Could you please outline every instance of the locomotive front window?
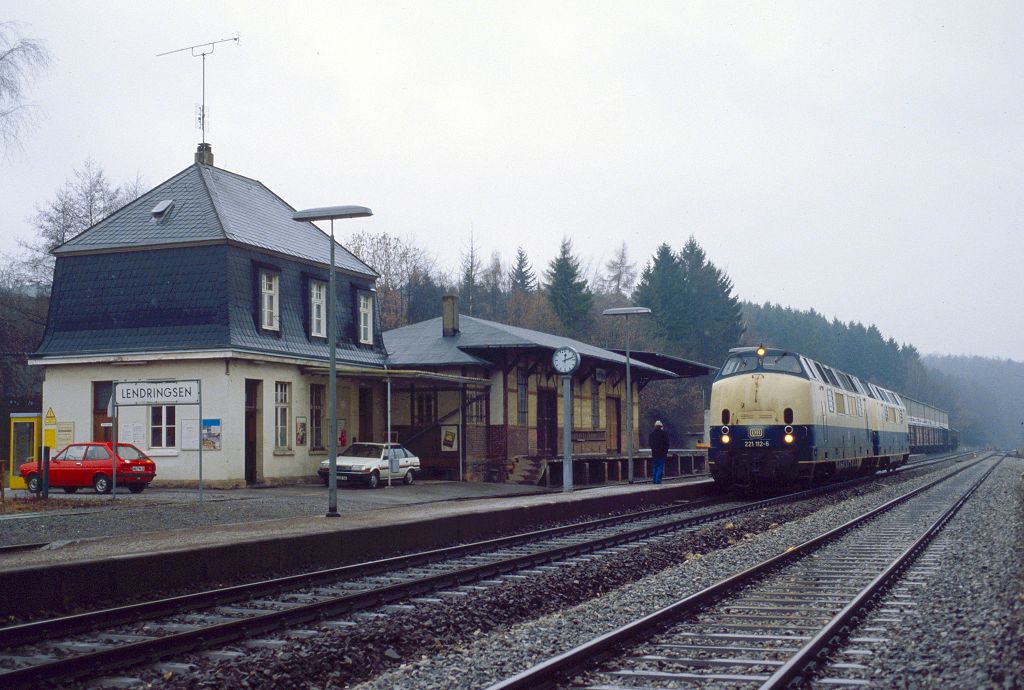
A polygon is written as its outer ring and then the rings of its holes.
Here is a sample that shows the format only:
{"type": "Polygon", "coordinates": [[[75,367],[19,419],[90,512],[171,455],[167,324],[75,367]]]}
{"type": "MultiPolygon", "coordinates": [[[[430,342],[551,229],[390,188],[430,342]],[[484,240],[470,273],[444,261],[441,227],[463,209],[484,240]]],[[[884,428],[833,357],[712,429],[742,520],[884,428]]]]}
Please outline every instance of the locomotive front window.
{"type": "Polygon", "coordinates": [[[763,364],[765,370],[772,371],[779,371],[797,374],[802,374],[803,370],[797,356],[789,354],[776,355],[768,355],[764,357],[763,364]]]}
{"type": "Polygon", "coordinates": [[[753,353],[744,353],[730,356],[723,366],[719,377],[723,377],[750,372],[758,370],[763,371],[780,372],[806,376],[799,360],[799,356],[791,354],[768,354],[760,359],[753,353]]]}
{"type": "Polygon", "coordinates": [[[757,367],[757,357],[753,354],[744,354],[740,355],[732,355],[724,364],[721,371],[721,376],[726,376],[755,370],[757,367]]]}

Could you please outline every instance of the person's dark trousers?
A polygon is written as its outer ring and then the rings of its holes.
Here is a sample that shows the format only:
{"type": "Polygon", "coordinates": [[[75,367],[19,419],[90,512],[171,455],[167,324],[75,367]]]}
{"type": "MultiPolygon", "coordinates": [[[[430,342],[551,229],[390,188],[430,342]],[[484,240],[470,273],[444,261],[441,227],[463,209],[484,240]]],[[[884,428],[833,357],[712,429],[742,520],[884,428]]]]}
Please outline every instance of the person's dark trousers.
{"type": "Polygon", "coordinates": [[[653,459],[652,476],[652,480],[654,484],[661,484],[665,463],[665,457],[653,459]]]}

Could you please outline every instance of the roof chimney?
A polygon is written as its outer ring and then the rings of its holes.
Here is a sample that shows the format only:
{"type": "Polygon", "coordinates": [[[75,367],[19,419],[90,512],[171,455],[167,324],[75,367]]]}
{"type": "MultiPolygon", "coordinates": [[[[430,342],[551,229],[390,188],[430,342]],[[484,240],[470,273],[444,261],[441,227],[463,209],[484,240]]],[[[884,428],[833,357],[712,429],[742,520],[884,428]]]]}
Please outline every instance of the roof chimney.
{"type": "Polygon", "coordinates": [[[214,158],[212,153],[212,149],[210,143],[199,143],[195,155],[195,162],[198,164],[202,164],[210,166],[214,166],[214,158]]]}
{"type": "Polygon", "coordinates": [[[452,337],[459,333],[459,325],[458,296],[454,294],[447,294],[442,296],[442,325],[444,337],[452,337]]]}

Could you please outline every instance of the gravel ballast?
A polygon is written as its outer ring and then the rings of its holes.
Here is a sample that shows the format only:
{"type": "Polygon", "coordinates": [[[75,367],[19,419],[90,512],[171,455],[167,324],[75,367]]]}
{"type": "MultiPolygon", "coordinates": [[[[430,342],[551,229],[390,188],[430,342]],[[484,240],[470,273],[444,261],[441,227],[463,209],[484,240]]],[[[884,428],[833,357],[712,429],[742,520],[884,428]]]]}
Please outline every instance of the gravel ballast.
{"type": "Polygon", "coordinates": [[[480,688],[522,669],[558,650],[565,650],[643,614],[648,613],[846,520],[926,480],[922,478],[877,487],[869,492],[847,492],[848,498],[821,499],[823,510],[801,517],[786,517],[787,509],[772,510],[697,533],[652,541],[642,548],[626,549],[521,581],[510,580],[501,585],[431,605],[360,621],[358,626],[345,632],[330,630],[282,649],[245,649],[245,657],[217,665],[202,657],[193,658],[196,668],[185,674],[147,676],[157,686],[194,687],[231,686],[317,688],[343,687],[385,671],[359,688],[480,688]],[[523,621],[535,614],[545,614],[536,620],[523,621]]]}

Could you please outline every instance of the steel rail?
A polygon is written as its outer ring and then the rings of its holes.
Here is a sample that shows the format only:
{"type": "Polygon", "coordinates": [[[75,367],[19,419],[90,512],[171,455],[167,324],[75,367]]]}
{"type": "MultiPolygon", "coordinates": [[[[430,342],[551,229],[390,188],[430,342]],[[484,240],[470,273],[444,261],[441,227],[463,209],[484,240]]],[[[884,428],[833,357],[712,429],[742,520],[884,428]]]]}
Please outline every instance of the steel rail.
{"type": "MultiPolygon", "coordinates": [[[[74,678],[161,659],[298,624],[370,608],[454,586],[458,586],[673,531],[693,527],[785,502],[792,502],[847,487],[850,483],[834,484],[754,502],[706,514],[687,517],[521,555],[324,600],[185,631],[0,672],[0,685],[19,685],[60,678],[74,678]]],[[[4,649],[104,626],[147,620],[170,613],[177,613],[229,603],[261,594],[274,593],[314,584],[311,579],[334,580],[359,574],[364,576],[497,548],[599,528],[641,518],[647,519],[682,511],[686,506],[672,506],[471,544],[281,578],[250,585],[243,585],[14,626],[0,629],[0,640],[4,649]]]]}
{"type": "Polygon", "coordinates": [[[669,506],[480,541],[303,573],[108,608],[7,626],[0,629],[0,649],[42,641],[56,635],[65,635],[93,630],[100,627],[147,620],[165,615],[232,603],[254,597],[270,595],[341,579],[368,576],[437,562],[482,552],[606,527],[635,520],[649,519],[687,510],[692,506],[676,504],[669,506]]]}
{"type": "MultiPolygon", "coordinates": [[[[632,521],[650,519],[690,510],[695,506],[675,504],[668,506],[459,545],[264,580],[109,608],[12,625],[0,628],[0,650],[109,626],[148,620],[162,616],[238,602],[249,598],[270,595],[341,579],[369,576],[497,549],[599,529],[632,521]]],[[[871,479],[862,477],[843,483],[825,485],[793,493],[746,503],[726,509],[684,519],[687,523],[683,527],[726,518],[783,503],[799,501],[846,488],[871,479]]]]}
{"type": "MultiPolygon", "coordinates": [[[[583,554],[680,529],[684,529],[785,502],[792,502],[858,484],[871,478],[859,478],[848,482],[828,485],[745,504],[720,511],[685,518],[501,560],[366,591],[356,592],[317,602],[127,644],[8,671],[0,671],[0,683],[16,685],[46,679],[69,678],[161,659],[292,625],[374,607],[413,596],[583,554]]],[[[637,519],[651,519],[689,508],[677,505],[463,545],[248,584],[13,626],[0,629],[0,645],[7,648],[107,626],[153,619],[162,615],[201,609],[347,577],[366,576],[498,548],[600,528],[637,519]]]]}
{"type": "MultiPolygon", "coordinates": [[[[7,671],[0,671],[0,686],[14,686],[61,678],[69,679],[170,657],[205,647],[209,647],[281,628],[375,607],[443,589],[458,586],[657,535],[718,520],[746,511],[756,510],[764,504],[780,502],[784,496],[739,507],[609,535],[597,539],[565,545],[386,586],[369,591],[354,592],[319,602],[298,605],[285,609],[172,634],[7,671]]],[[[36,624],[36,630],[44,628],[53,633],[61,618],[36,624]]]]}
{"type": "Polygon", "coordinates": [[[777,670],[760,686],[761,690],[772,690],[789,685],[795,679],[808,677],[816,672],[823,657],[846,639],[855,620],[872,606],[872,601],[879,592],[886,588],[909,567],[942,530],[1005,458],[1005,456],[997,461],[947,510],[910,546],[901,554],[881,573],[857,594],[851,602],[845,607],[815,635],[795,654],[777,670]]]}
{"type": "Polygon", "coordinates": [[[796,560],[882,514],[985,460],[984,457],[893,499],[845,523],[784,552],[722,580],[706,588],[657,611],[602,635],[488,687],[487,690],[536,690],[553,687],[559,680],[569,677],[582,668],[596,664],[616,654],[619,649],[712,604],[737,589],[777,568],[796,560]]]}

